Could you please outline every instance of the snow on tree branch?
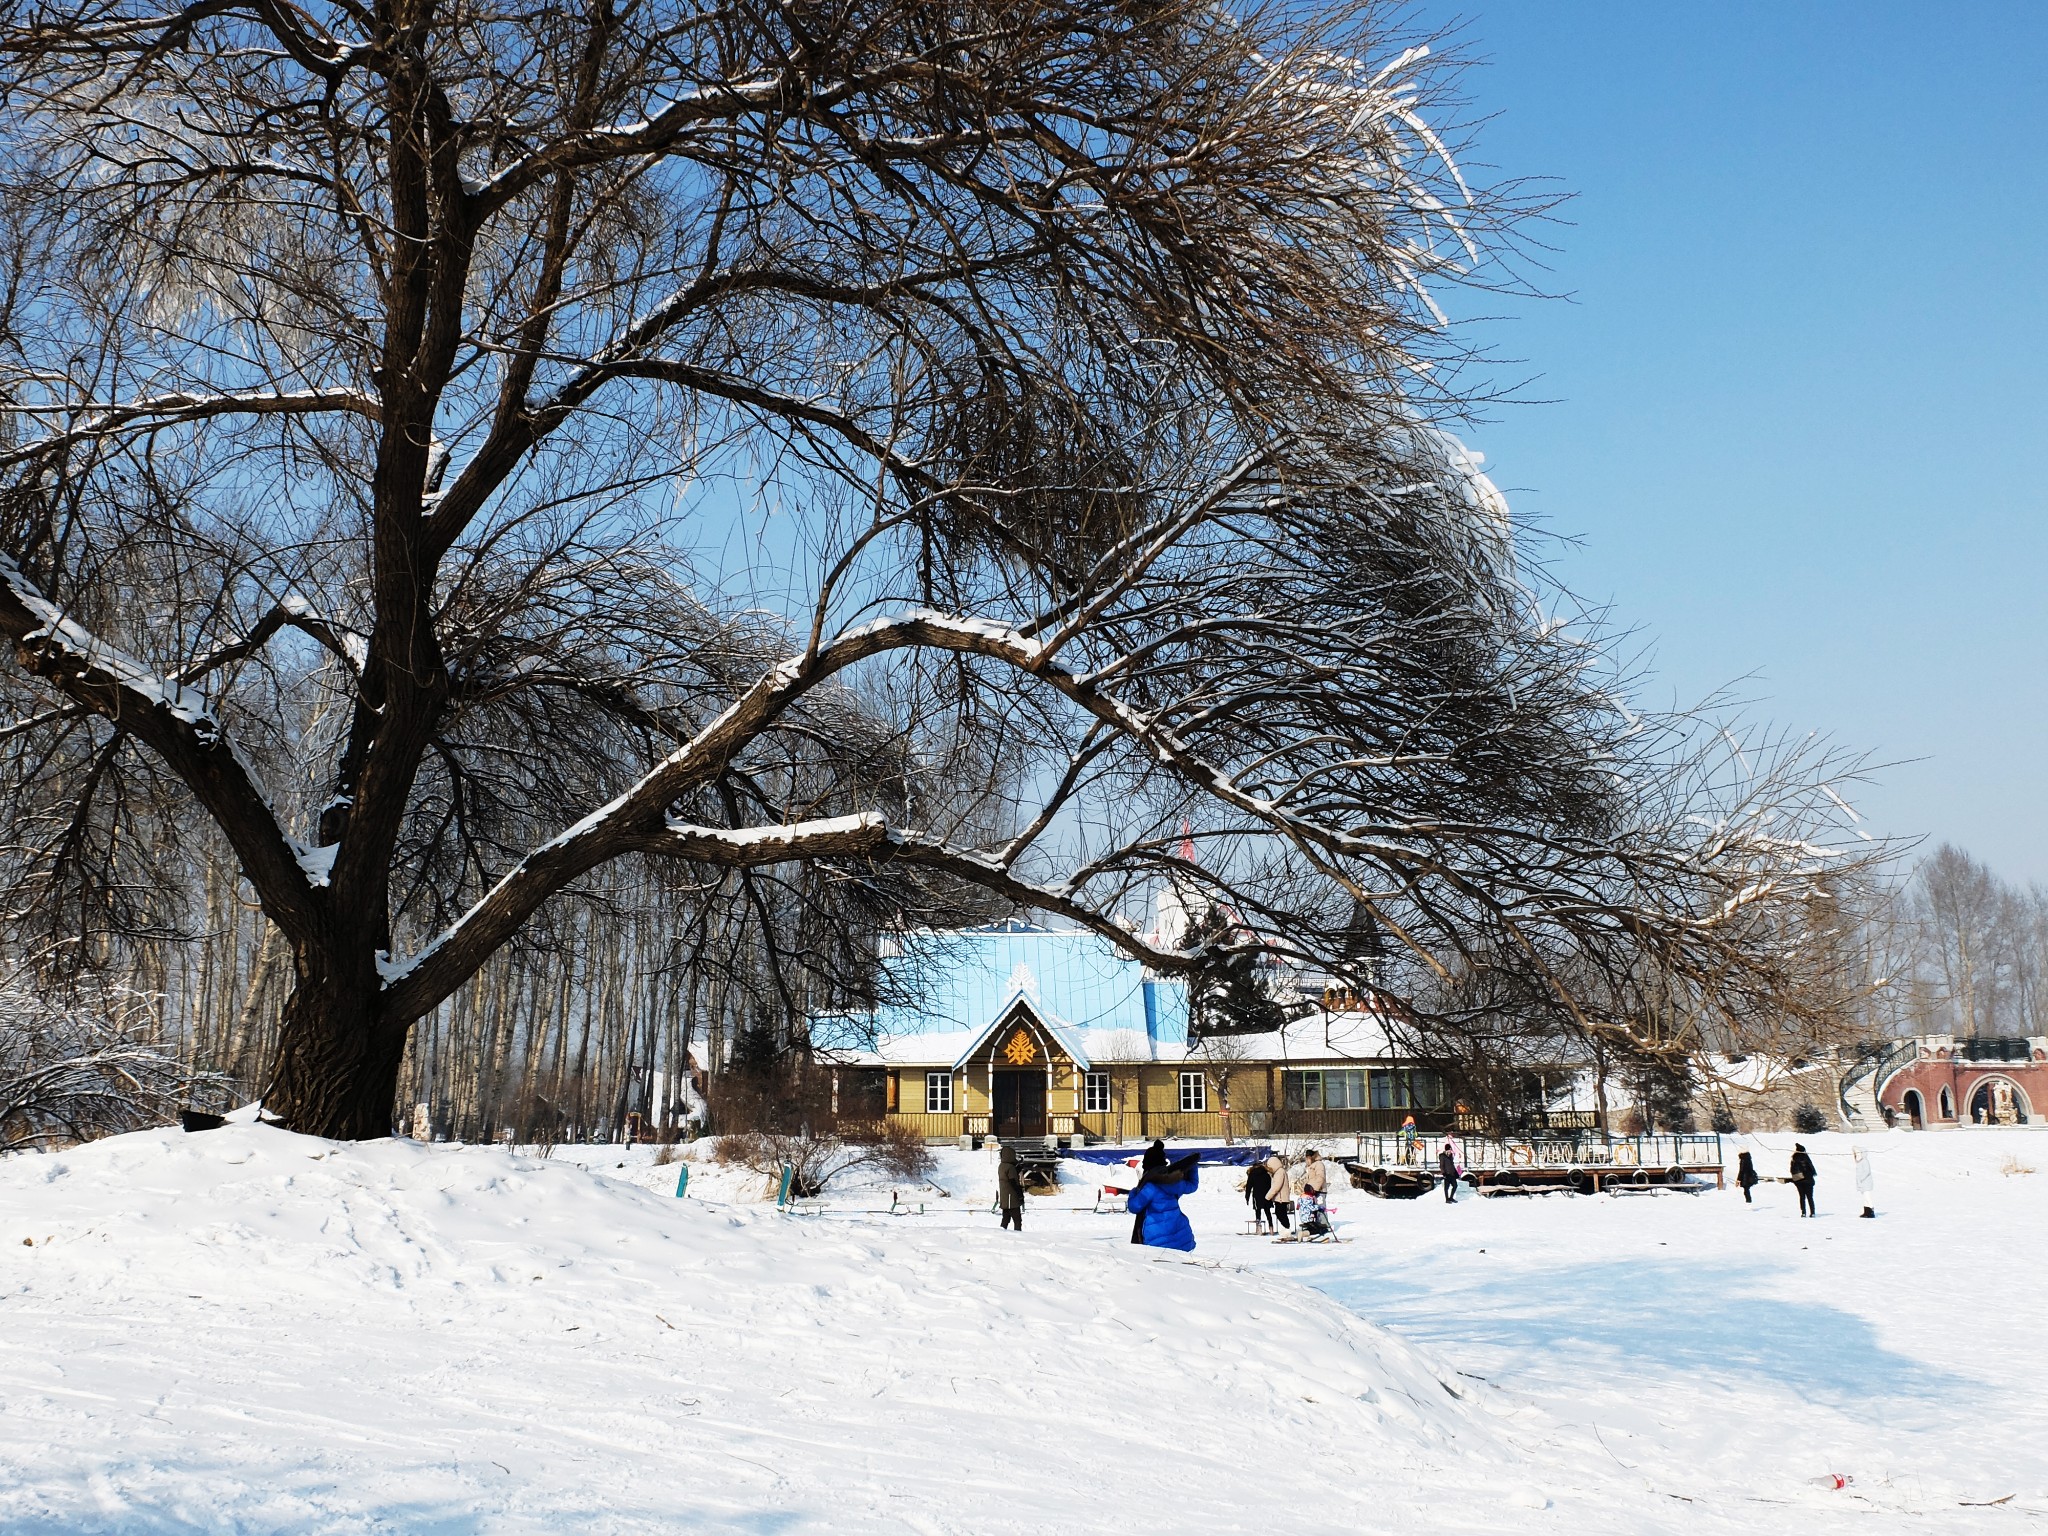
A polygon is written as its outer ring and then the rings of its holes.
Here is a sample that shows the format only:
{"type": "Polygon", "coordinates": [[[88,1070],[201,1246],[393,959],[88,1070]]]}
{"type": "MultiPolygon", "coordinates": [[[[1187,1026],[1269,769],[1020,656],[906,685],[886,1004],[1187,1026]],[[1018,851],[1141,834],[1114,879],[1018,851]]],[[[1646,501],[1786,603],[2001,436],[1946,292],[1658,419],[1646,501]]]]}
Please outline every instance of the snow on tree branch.
{"type": "Polygon", "coordinates": [[[152,1000],[117,989],[91,991],[75,999],[40,995],[18,978],[0,985],[0,1153],[52,1149],[173,1121],[181,1108],[226,1109],[228,1084],[220,1075],[193,1069],[153,1036],[152,1000]]]}

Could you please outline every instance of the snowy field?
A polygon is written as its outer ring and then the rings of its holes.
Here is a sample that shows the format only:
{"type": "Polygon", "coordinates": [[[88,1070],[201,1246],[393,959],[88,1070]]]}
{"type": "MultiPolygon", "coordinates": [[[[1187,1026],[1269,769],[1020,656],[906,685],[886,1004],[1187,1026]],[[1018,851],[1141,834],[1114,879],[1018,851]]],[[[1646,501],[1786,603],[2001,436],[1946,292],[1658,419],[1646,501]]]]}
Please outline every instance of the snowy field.
{"type": "MultiPolygon", "coordinates": [[[[921,1214],[889,1216],[887,1187],[853,1188],[818,1214],[780,1216],[730,1170],[695,1167],[690,1199],[672,1197],[677,1169],[598,1147],[547,1159],[402,1142],[341,1146],[242,1125],[207,1134],[143,1133],[61,1155],[0,1161],[0,1532],[1405,1532],[2048,1531],[2048,1134],[2021,1130],[1872,1135],[1880,1220],[1856,1220],[1845,1136],[1805,1138],[1820,1156],[1820,1220],[1798,1221],[1789,1185],[1700,1195],[1391,1202],[1340,1193],[1341,1246],[1278,1245],[1237,1235],[1244,1207],[1223,1170],[1189,1204],[1202,1245],[1190,1259],[1130,1247],[1127,1218],[1094,1214],[1082,1164],[1059,1195],[1032,1199],[1023,1236],[996,1231],[987,1156],[946,1152],[921,1214]]],[[[1763,1172],[1781,1172],[1791,1137],[1753,1138],[1763,1172]]]]}

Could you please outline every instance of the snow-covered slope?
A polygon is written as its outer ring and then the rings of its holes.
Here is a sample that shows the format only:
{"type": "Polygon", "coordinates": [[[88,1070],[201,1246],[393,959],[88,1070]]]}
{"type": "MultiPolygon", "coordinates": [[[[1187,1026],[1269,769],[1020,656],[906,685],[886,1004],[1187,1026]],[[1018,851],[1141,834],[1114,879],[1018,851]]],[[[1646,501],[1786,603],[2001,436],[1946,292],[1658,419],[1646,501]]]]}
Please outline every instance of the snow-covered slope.
{"type": "Polygon", "coordinates": [[[2048,1134],[1878,1136],[1880,1222],[1848,1216],[1847,1137],[1820,1137],[1823,1221],[1797,1222],[1781,1185],[1747,1208],[1737,1196],[1392,1203],[1340,1196],[1348,1246],[1287,1249],[1235,1236],[1243,1206],[1220,1173],[1189,1204],[1203,1243],[1193,1260],[1131,1248],[1125,1219],[1091,1213],[1085,1190],[1032,1202],[1024,1236],[994,1231],[983,1157],[948,1153],[923,1217],[888,1217],[886,1193],[856,1188],[823,1215],[780,1217],[729,1170],[698,1169],[688,1201],[672,1198],[675,1170],[582,1148],[592,1166],[401,1142],[340,1146],[246,1125],[193,1136],[152,1132],[0,1165],[0,1532],[1360,1532],[2023,1531],[2048,1522],[2039,1362],[2048,1356],[2041,1287],[2048,1134]],[[1853,1474],[1844,1491],[1814,1486],[1832,1470],[1853,1474]]]}
{"type": "Polygon", "coordinates": [[[1290,1281],[1221,1271],[1112,1242],[792,1220],[765,1210],[669,1199],[563,1164],[395,1142],[346,1147],[240,1125],[201,1135],[146,1133],[0,1168],[0,1529],[19,1530],[1076,1530],[1105,1528],[1135,1514],[1180,1528],[1238,1529],[1304,1479],[1371,1472],[1294,1529],[1349,1529],[1359,1510],[1425,1498],[1446,1467],[1497,1479],[1519,1459],[1452,1371],[1290,1281]]]}

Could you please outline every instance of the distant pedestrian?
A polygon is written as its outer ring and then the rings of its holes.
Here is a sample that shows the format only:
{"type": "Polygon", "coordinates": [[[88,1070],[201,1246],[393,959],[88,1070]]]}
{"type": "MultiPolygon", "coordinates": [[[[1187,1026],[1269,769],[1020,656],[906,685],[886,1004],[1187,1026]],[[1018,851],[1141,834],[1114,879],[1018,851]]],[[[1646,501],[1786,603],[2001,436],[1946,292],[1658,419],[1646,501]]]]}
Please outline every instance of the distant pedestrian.
{"type": "Polygon", "coordinates": [[[1751,1152],[1743,1149],[1738,1155],[1738,1168],[1736,1180],[1742,1191],[1745,1203],[1753,1203],[1752,1190],[1761,1181],[1755,1169],[1751,1152]]]}
{"type": "Polygon", "coordinates": [[[1198,1154],[1190,1153],[1180,1160],[1149,1169],[1128,1199],[1128,1207],[1137,1217],[1137,1241],[1146,1245],[1191,1252],[1196,1246],[1191,1224],[1180,1208],[1180,1201],[1198,1188],[1198,1154]]]}
{"type": "Polygon", "coordinates": [[[1246,1198],[1252,1209],[1255,1231],[1262,1234],[1273,1230],[1274,1222],[1270,1193],[1272,1185],[1272,1174],[1264,1161],[1256,1161],[1249,1167],[1246,1177],[1246,1198]]]}
{"type": "Polygon", "coordinates": [[[1294,1197],[1291,1177],[1287,1163],[1277,1151],[1269,1156],[1266,1164],[1271,1180],[1269,1194],[1274,1217],[1280,1227],[1291,1231],[1294,1197]]]}
{"type": "Polygon", "coordinates": [[[1451,1140],[1446,1138],[1438,1154],[1437,1160],[1442,1180],[1446,1204],[1454,1203],[1459,1187],[1459,1169],[1456,1151],[1451,1140]]]}
{"type": "Polygon", "coordinates": [[[1817,1216],[1814,1196],[1816,1173],[1815,1165],[1802,1144],[1795,1143],[1789,1167],[1789,1175],[1797,1190],[1801,1217],[1817,1216]]]}
{"type": "Polygon", "coordinates": [[[1860,1145],[1852,1150],[1855,1183],[1862,1206],[1861,1217],[1874,1219],[1874,1172],[1870,1157],[1860,1145]]]}
{"type": "Polygon", "coordinates": [[[1003,1229],[1014,1229],[1021,1232],[1024,1189],[1016,1149],[1007,1145],[1002,1147],[997,1167],[997,1195],[1002,1217],[1001,1224],[1003,1229]]]}

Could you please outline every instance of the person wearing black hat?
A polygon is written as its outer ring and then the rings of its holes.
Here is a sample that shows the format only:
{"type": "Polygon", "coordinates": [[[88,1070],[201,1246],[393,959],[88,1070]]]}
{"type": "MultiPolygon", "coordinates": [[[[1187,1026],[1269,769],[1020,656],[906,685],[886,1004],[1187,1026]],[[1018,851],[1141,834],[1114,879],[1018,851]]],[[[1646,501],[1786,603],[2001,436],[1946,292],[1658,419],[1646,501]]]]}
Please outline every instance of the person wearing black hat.
{"type": "Polygon", "coordinates": [[[1738,1168],[1735,1180],[1741,1189],[1746,1203],[1753,1203],[1752,1191],[1755,1185],[1761,1181],[1755,1169],[1751,1152],[1743,1149],[1738,1155],[1738,1168]]]}
{"type": "Polygon", "coordinates": [[[1459,1188],[1459,1174],[1457,1153],[1451,1139],[1446,1136],[1437,1158],[1444,1195],[1446,1203],[1455,1203],[1459,1188]]]}
{"type": "MultiPolygon", "coordinates": [[[[1156,1170],[1164,1169],[1169,1163],[1162,1139],[1155,1139],[1142,1156],[1140,1186],[1153,1175],[1156,1170]]],[[[1134,1224],[1131,1242],[1135,1245],[1143,1245],[1144,1218],[1142,1213],[1137,1213],[1134,1218],[1134,1224]]]]}
{"type": "Polygon", "coordinates": [[[1801,1217],[1817,1216],[1814,1198],[1814,1190],[1816,1175],[1815,1165],[1802,1144],[1796,1142],[1789,1166],[1790,1179],[1798,1193],[1801,1217]]]}
{"type": "Polygon", "coordinates": [[[1160,1158],[1158,1165],[1147,1167],[1137,1189],[1129,1196],[1128,1207],[1135,1214],[1134,1241],[1142,1245],[1192,1251],[1196,1244],[1191,1225],[1180,1207],[1180,1201],[1198,1188],[1198,1154],[1191,1152],[1174,1161],[1167,1161],[1162,1143],[1154,1143],[1160,1158]]]}

